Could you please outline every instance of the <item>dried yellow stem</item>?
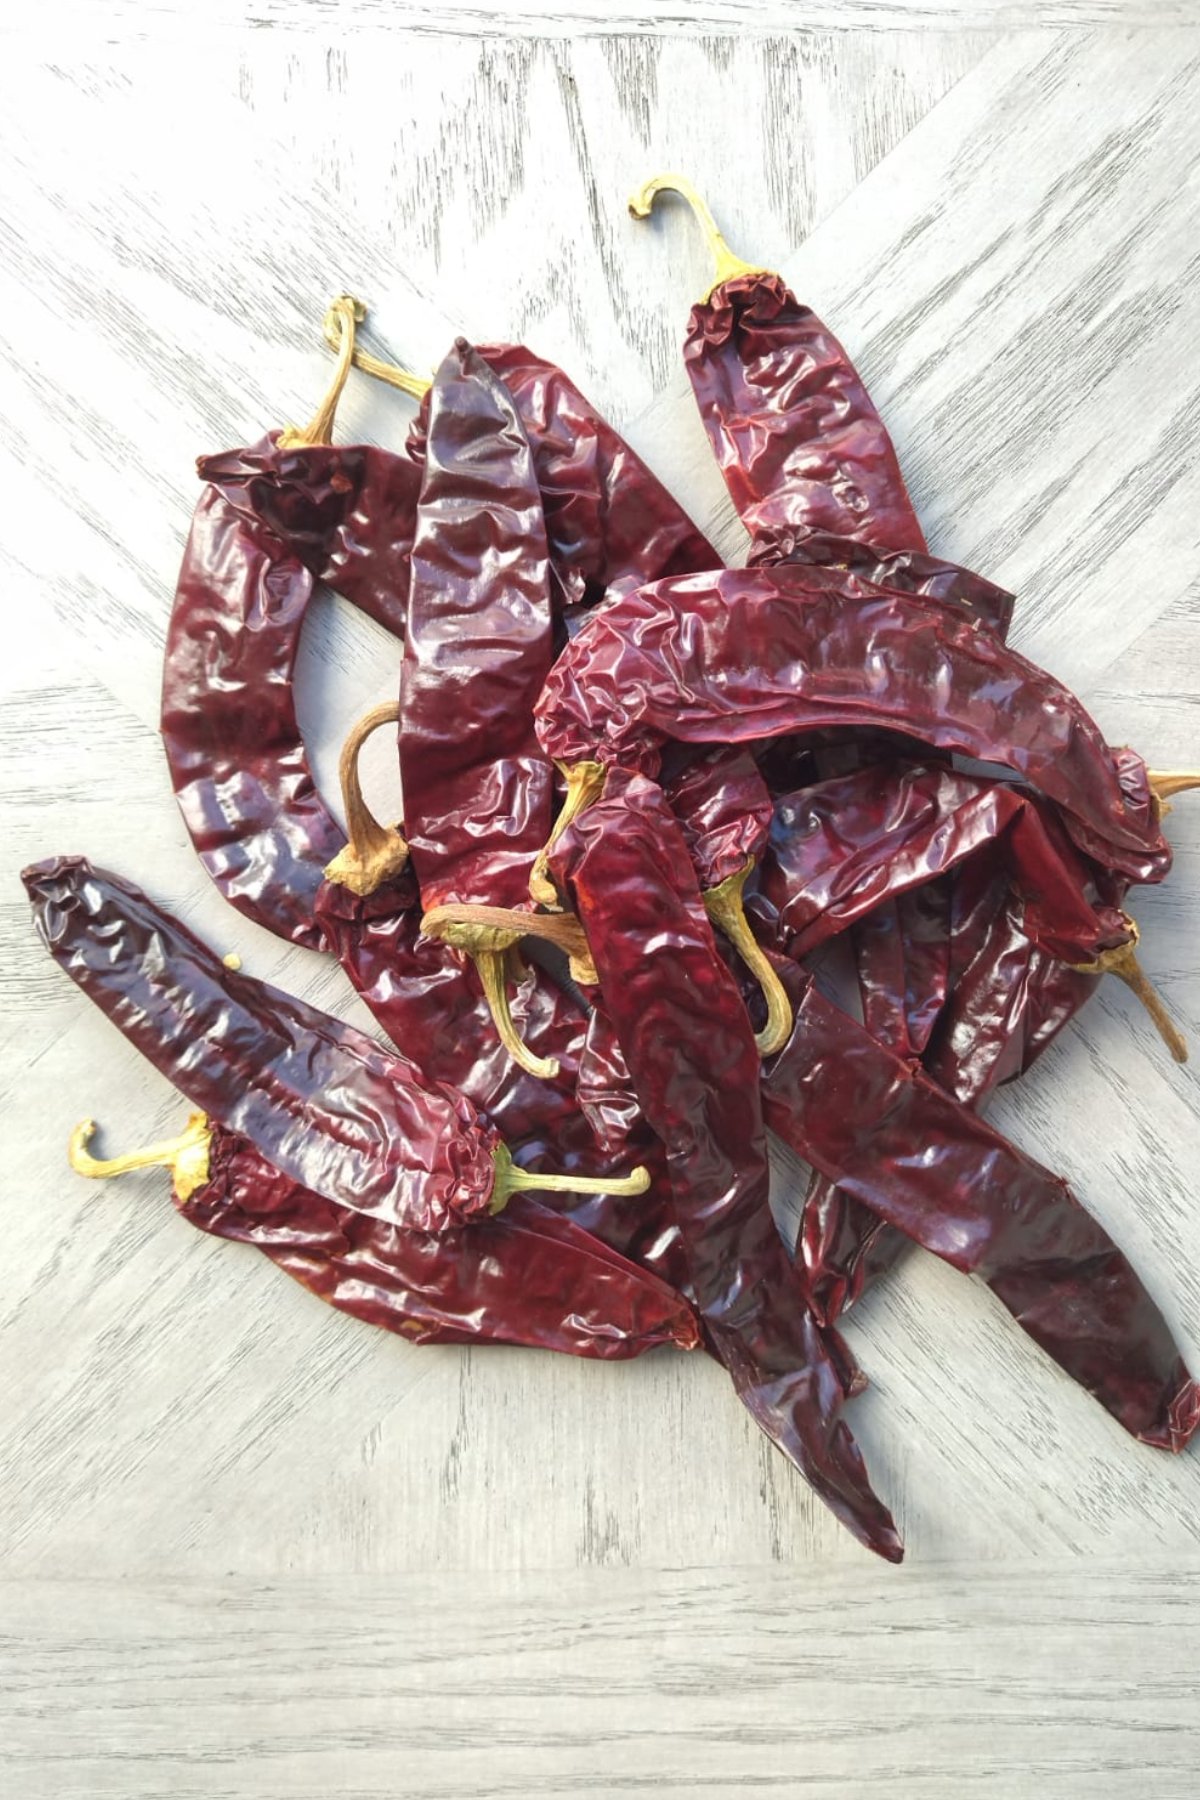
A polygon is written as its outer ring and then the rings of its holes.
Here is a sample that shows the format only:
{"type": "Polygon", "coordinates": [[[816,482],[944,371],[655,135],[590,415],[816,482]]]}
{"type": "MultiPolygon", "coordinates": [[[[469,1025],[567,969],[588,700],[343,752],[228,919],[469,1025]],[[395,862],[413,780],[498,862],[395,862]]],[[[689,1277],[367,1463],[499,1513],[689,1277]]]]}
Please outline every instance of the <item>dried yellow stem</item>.
{"type": "Polygon", "coordinates": [[[1083,972],[1099,975],[1111,973],[1123,981],[1143,1004],[1176,1062],[1183,1063],[1188,1060],[1187,1042],[1171,1018],[1161,998],[1141,967],[1136,951],[1140,936],[1136,923],[1126,914],[1122,914],[1131,935],[1126,943],[1102,952],[1093,962],[1069,965],[1083,972]]]}
{"type": "Polygon", "coordinates": [[[568,955],[571,977],[585,985],[597,985],[599,980],[582,924],[576,916],[565,912],[549,914],[465,903],[447,903],[429,909],[422,921],[422,933],[465,947],[451,929],[463,926],[494,928],[512,934],[513,944],[521,937],[537,937],[553,944],[568,955]]]}
{"type": "Polygon", "coordinates": [[[386,880],[397,878],[408,862],[408,845],[397,828],[385,826],[372,815],[362,793],[358,764],[362,746],[378,727],[399,722],[400,710],[397,702],[386,702],[371,710],[354,726],[343,744],[338,768],[349,836],[349,842],[325,868],[326,879],[342,884],[361,897],[371,894],[386,880]]]}
{"type": "Polygon", "coordinates": [[[345,352],[347,335],[350,339],[349,355],[354,367],[418,400],[422,399],[432,386],[431,381],[417,376],[359,349],[354,343],[352,328],[349,332],[336,301],[325,316],[322,329],[325,342],[340,356],[345,352]]]}
{"type": "Polygon", "coordinates": [[[744,911],[743,890],[754,865],[752,858],[743,868],[703,895],[704,904],[710,919],[727,937],[758,982],[767,1005],[767,1021],[754,1040],[761,1056],[766,1057],[781,1049],[790,1036],[793,1020],[790,1002],[777,974],[753,935],[744,911]]]}
{"type": "Polygon", "coordinates": [[[86,1118],[75,1128],[69,1141],[68,1154],[71,1167],[78,1173],[90,1178],[108,1179],[142,1167],[165,1166],[171,1170],[174,1192],[182,1203],[209,1180],[211,1127],[203,1111],[190,1114],[184,1132],[176,1137],[119,1157],[101,1160],[92,1156],[86,1148],[96,1129],[95,1121],[86,1118]]]}
{"type": "Polygon", "coordinates": [[[302,428],[288,427],[280,434],[279,443],[283,448],[297,448],[331,443],[334,418],[355,354],[355,328],[366,316],[366,308],[352,296],[342,295],[333,302],[326,316],[327,320],[336,317],[338,321],[339,343],[338,361],[329,390],[308,426],[302,428]]]}
{"type": "Polygon", "coordinates": [[[631,215],[639,220],[649,218],[656,196],[663,192],[674,192],[684,199],[697,219],[714,260],[714,279],[701,297],[702,301],[707,300],[715,289],[731,279],[744,274],[763,274],[768,272],[759,266],[746,263],[732,252],[717,225],[708,204],[687,178],[677,174],[662,174],[647,181],[630,198],[628,204],[631,215]]]}
{"type": "Polygon", "coordinates": [[[1147,780],[1158,807],[1158,817],[1164,817],[1171,809],[1167,802],[1171,796],[1200,787],[1200,771],[1177,771],[1163,772],[1147,770],[1147,780]]]}
{"type": "Polygon", "coordinates": [[[572,821],[601,795],[607,772],[602,764],[592,761],[582,761],[573,765],[556,763],[566,782],[566,792],[562,806],[546,844],[535,859],[529,882],[529,891],[535,902],[553,910],[560,910],[557,893],[547,874],[549,858],[554,846],[572,821]]]}
{"type": "Polygon", "coordinates": [[[637,1195],[646,1191],[650,1184],[650,1173],[644,1166],[638,1166],[628,1176],[620,1178],[601,1178],[527,1172],[516,1165],[507,1147],[501,1145],[495,1155],[495,1177],[490,1208],[493,1214],[501,1211],[513,1193],[524,1191],[544,1191],[618,1195],[637,1195]]]}

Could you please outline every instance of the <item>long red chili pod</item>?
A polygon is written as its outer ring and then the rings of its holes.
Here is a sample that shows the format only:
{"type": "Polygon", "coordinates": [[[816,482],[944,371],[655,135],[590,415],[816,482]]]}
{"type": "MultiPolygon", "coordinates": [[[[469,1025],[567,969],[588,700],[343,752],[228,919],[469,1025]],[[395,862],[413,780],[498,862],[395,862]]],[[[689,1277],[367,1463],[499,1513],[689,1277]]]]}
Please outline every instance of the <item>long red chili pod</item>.
{"type": "Polygon", "coordinates": [[[567,767],[587,769],[593,792],[604,765],[618,763],[653,775],[667,741],[734,743],[836,727],[899,730],[939,749],[1004,764],[1055,803],[1075,843],[1096,861],[1137,881],[1159,881],[1170,866],[1170,849],[1160,832],[1149,788],[1110,748],[1078,700],[1051,677],[949,609],[923,598],[874,590],[850,575],[788,565],[769,570],[727,571],[656,584],[610,603],[591,618],[551,669],[538,708],[538,731],[544,750],[567,767]]]}
{"type": "Polygon", "coordinates": [[[651,179],[630,199],[633,216],[647,218],[658,193],[677,192],[692,208],[715,258],[715,279],[702,300],[693,307],[684,344],[684,359],[700,413],[735,506],[757,547],[774,542],[781,534],[823,532],[864,540],[883,550],[924,552],[925,540],[903,482],[892,442],[855,368],[836,339],[809,308],[800,304],[778,275],[742,262],[731,254],[705,203],[688,180],[672,173],[651,179]]]}
{"type": "Polygon", "coordinates": [[[557,876],[575,897],[644,1115],[666,1146],[674,1206],[695,1300],[712,1344],[751,1415],[862,1542],[894,1561],[903,1553],[892,1518],[870,1488],[861,1456],[840,1413],[856,1375],[837,1336],[824,1335],[804,1308],[789,1260],[769,1209],[767,1161],[758,1096],[758,1056],[740,995],[717,950],[685,844],[661,792],[653,783],[615,771],[602,797],[580,816],[557,848],[557,876]]]}
{"type": "Polygon", "coordinates": [[[764,1071],[763,1095],[766,1120],[800,1155],[926,1248],[988,1284],[1027,1332],[1136,1437],[1157,1447],[1179,1451],[1200,1423],[1200,1397],[1163,1318],[1138,1277],[1102,1227],[1077,1201],[1064,1181],[1042,1168],[910,1065],[900,1062],[822,995],[794,965],[781,966],[797,1020],[790,1043],[764,1071]]]}
{"type": "Polygon", "coordinates": [[[252,1142],[287,1177],[350,1209],[418,1229],[437,1230],[501,1208],[510,1192],[533,1184],[518,1171],[495,1130],[462,1094],[445,1084],[429,1082],[412,1063],[338,1020],[231,969],[136,888],[78,858],[58,858],[23,872],[39,933],[55,960],[143,1054],[205,1113],[252,1142]]]}
{"type": "MultiPolygon", "coordinates": [[[[163,674],[161,728],[176,797],[201,861],[227,899],[258,924],[310,949],[322,947],[312,913],[322,871],[346,840],[317,791],[303,746],[291,690],[300,632],[318,573],[394,629],[402,622],[407,599],[407,547],[403,526],[380,523],[415,503],[417,473],[407,459],[361,449],[339,453],[325,442],[350,361],[346,353],[317,417],[306,431],[281,434],[255,450],[201,462],[201,470],[223,485],[206,487],[196,508],[169,622],[163,674]]],[[[351,348],[356,302],[341,301],[351,348]]]]}
{"type": "MultiPolygon", "coordinates": [[[[548,542],[555,612],[571,620],[607,596],[671,575],[719,567],[722,560],[664,486],[559,368],[520,345],[481,345],[477,353],[504,384],[514,402],[534,456],[548,542]]],[[[416,463],[423,461],[430,385],[358,350],[352,351],[355,366],[422,399],[422,407],[409,433],[409,452],[416,463]]],[[[333,349],[342,349],[345,322],[331,311],[326,320],[326,338],[333,349]]]]}
{"type": "Polygon", "coordinates": [[[612,1251],[580,1226],[527,1194],[514,1195],[501,1215],[433,1234],[409,1230],[336,1204],[287,1178],[248,1141],[197,1113],[179,1139],[124,1157],[98,1162],[85,1148],[94,1128],[87,1121],[72,1138],[71,1165],[84,1175],[106,1177],[157,1162],[171,1168],[173,1197],[179,1214],[204,1232],[255,1246],[280,1268],[328,1304],[373,1325],[401,1334],[411,1343],[507,1343],[602,1359],[630,1358],[663,1344],[695,1349],[700,1338],[692,1308],[663,1281],[612,1251]]]}

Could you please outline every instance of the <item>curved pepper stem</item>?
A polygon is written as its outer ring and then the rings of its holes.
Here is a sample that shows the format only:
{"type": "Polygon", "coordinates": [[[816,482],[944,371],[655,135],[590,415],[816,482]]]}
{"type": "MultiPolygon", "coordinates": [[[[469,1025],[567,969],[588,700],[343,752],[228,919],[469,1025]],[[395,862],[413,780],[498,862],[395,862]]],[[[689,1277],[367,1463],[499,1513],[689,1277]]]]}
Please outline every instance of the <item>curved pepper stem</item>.
{"type": "Polygon", "coordinates": [[[297,448],[331,443],[333,425],[336,411],[354,359],[356,326],[365,319],[366,310],[362,303],[348,295],[341,295],[333,302],[326,316],[327,321],[335,317],[338,321],[338,362],[329,388],[314,417],[306,427],[288,427],[280,434],[279,443],[282,448],[297,448]]]}
{"type": "Polygon", "coordinates": [[[322,326],[322,333],[326,343],[341,357],[347,353],[347,339],[349,339],[349,359],[357,369],[393,387],[419,401],[431,389],[432,381],[414,375],[396,365],[387,362],[359,349],[354,342],[353,327],[348,327],[345,317],[339,310],[340,303],[335,301],[326,313],[322,326]]]}
{"type": "Polygon", "coordinates": [[[793,1019],[791,1004],[777,974],[753,935],[744,911],[743,890],[754,865],[752,858],[745,867],[702,895],[708,917],[727,937],[758,982],[767,1006],[767,1022],[754,1039],[760,1055],[766,1057],[781,1049],[791,1034],[793,1019]]]}
{"type": "Polygon", "coordinates": [[[1158,817],[1163,817],[1171,810],[1168,801],[1174,795],[1200,787],[1200,771],[1157,771],[1147,770],[1147,781],[1158,807],[1158,817]]]}
{"type": "Polygon", "coordinates": [[[171,1170],[173,1190],[178,1200],[182,1203],[209,1181],[212,1130],[205,1113],[197,1112],[189,1115],[184,1133],[124,1156],[104,1160],[93,1157],[86,1148],[96,1129],[95,1120],[85,1119],[72,1132],[68,1147],[68,1159],[73,1170],[88,1178],[107,1179],[143,1167],[166,1166],[171,1170]]]}
{"type": "Polygon", "coordinates": [[[691,209],[701,227],[707,245],[713,256],[715,269],[714,279],[701,297],[701,302],[707,301],[716,288],[741,275],[770,273],[759,266],[746,263],[732,252],[717,225],[708,204],[687,178],[677,174],[663,174],[646,181],[628,200],[629,211],[635,219],[650,218],[655,198],[662,192],[674,192],[684,199],[691,209]]]}
{"type": "Polygon", "coordinates": [[[449,903],[431,908],[422,919],[421,932],[466,953],[476,965],[500,1040],[518,1065],[539,1079],[553,1079],[560,1071],[558,1059],[537,1057],[523,1042],[510,1012],[508,981],[511,954],[524,936],[537,936],[557,945],[569,955],[572,978],[595,985],[599,980],[579,921],[564,914],[540,915],[517,910],[464,903],[449,903]]]}
{"type": "Polygon", "coordinates": [[[372,893],[385,881],[397,877],[407,865],[408,844],[397,828],[385,826],[372,815],[362,794],[358,765],[362,745],[373,732],[385,724],[397,724],[401,715],[398,702],[386,702],[371,710],[354,726],[344,742],[340,756],[339,773],[350,841],[324,869],[325,877],[364,897],[372,893]]]}
{"type": "Polygon", "coordinates": [[[1143,971],[1136,953],[1140,932],[1135,922],[1128,914],[1121,914],[1131,934],[1126,943],[1102,952],[1093,962],[1069,965],[1082,972],[1098,975],[1112,973],[1124,982],[1142,1003],[1176,1062],[1183,1063],[1188,1060],[1187,1042],[1172,1020],[1161,998],[1143,971]]]}
{"type": "Polygon", "coordinates": [[[548,840],[536,857],[529,879],[529,892],[536,903],[556,911],[561,910],[556,890],[548,875],[549,858],[556,843],[573,820],[601,795],[606,777],[605,766],[595,761],[582,761],[575,764],[556,763],[566,782],[566,792],[563,803],[548,840]]]}
{"type": "Polygon", "coordinates": [[[648,1168],[638,1165],[627,1177],[615,1178],[579,1177],[570,1175],[531,1173],[517,1166],[506,1146],[500,1145],[495,1154],[495,1178],[490,1204],[491,1214],[500,1212],[514,1193],[525,1191],[542,1191],[633,1196],[645,1192],[650,1186],[650,1174],[648,1168]]]}

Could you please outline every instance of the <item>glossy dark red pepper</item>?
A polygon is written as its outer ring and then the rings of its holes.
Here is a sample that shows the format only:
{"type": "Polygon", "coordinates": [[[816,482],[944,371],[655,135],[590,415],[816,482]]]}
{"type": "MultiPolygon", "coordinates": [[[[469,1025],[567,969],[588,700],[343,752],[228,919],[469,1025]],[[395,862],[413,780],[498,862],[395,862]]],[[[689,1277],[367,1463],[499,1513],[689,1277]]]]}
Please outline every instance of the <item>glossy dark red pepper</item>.
{"type": "Polygon", "coordinates": [[[664,1282],[608,1248],[574,1221],[527,1194],[514,1195],[500,1216],[435,1235],[412,1231],[340,1206],[289,1181],[245,1140],[212,1126],[207,1181],[174,1202],[182,1216],[203,1231],[253,1245],[323,1301],[372,1325],[396,1332],[415,1344],[507,1343],[602,1359],[626,1359],[666,1343],[692,1350],[700,1338],[692,1308],[664,1282]]]}
{"type": "Polygon", "coordinates": [[[553,807],[554,768],[539,749],[531,716],[553,656],[548,551],[533,457],[512,398],[481,357],[460,339],[439,368],[429,402],[402,674],[399,745],[406,832],[426,911],[446,902],[527,905],[530,868],[549,831],[553,807]]]}
{"type": "Polygon", "coordinates": [[[736,743],[832,727],[894,728],[937,748],[1005,765],[1055,804],[1075,844],[1099,864],[1136,881],[1160,881],[1171,863],[1143,766],[1113,752],[1074,695],[987,632],[936,601],[872,588],[853,575],[786,564],[769,570],[729,571],[658,583],[611,603],[594,614],[551,669],[538,709],[539,738],[545,751],[563,764],[619,764],[654,775],[667,741],[736,743]]]}
{"type": "Polygon", "coordinates": [[[643,1113],[667,1148],[674,1211],[695,1300],[713,1348],[755,1421],[808,1478],[822,1498],[863,1542],[894,1561],[903,1553],[891,1517],[870,1489],[861,1457],[840,1413],[861,1380],[841,1339],[822,1332],[804,1306],[797,1280],[769,1209],[767,1161],[758,1096],[758,1054],[739,992],[717,951],[684,840],[660,789],[652,782],[614,770],[600,797],[561,840],[555,860],[557,879],[575,898],[643,1113]]]}
{"type": "Polygon", "coordinates": [[[980,1275],[1037,1342],[1135,1436],[1159,1448],[1181,1450],[1200,1423],[1200,1397],[1158,1308],[1101,1225],[1081,1207],[1064,1181],[1043,1169],[910,1065],[896,1058],[828,1000],[795,965],[779,965],[792,1000],[795,1022],[791,1042],[764,1070],[763,1095],[766,1121],[804,1158],[892,1224],[960,1270],[980,1275]]]}

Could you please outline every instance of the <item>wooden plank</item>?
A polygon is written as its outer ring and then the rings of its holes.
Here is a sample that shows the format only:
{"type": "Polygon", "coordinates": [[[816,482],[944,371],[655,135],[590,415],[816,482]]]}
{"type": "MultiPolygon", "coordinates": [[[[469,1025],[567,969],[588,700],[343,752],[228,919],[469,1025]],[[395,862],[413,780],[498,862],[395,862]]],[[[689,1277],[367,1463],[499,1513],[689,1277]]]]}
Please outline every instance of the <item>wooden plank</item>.
{"type": "Polygon", "coordinates": [[[998,1570],[960,1562],[923,1570],[607,1570],[397,1578],[377,1573],[274,1583],[21,1582],[0,1587],[7,1639],[0,1647],[0,1704],[8,1720],[2,1761],[21,1800],[259,1800],[538,1796],[538,1800],[766,1793],[956,1800],[965,1793],[1012,1800],[1191,1796],[1199,1741],[1193,1679],[1200,1646],[1200,1561],[1155,1558],[1140,1567],[1092,1562],[1085,1582],[1075,1561],[1017,1559],[998,1570]]]}

